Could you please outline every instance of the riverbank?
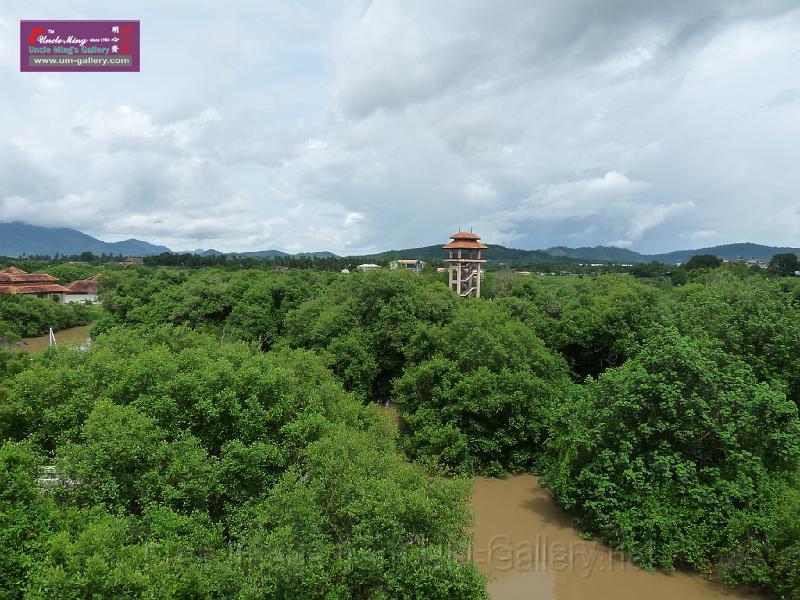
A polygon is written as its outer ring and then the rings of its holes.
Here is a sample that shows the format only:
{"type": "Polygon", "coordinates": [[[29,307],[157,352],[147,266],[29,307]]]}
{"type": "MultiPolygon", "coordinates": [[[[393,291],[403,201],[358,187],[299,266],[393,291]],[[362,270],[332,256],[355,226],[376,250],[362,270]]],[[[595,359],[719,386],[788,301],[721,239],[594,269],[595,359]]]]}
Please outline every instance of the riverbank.
{"type": "MultiPolygon", "coordinates": [[[[90,331],[93,324],[89,324],[70,328],[55,332],[55,336],[57,344],[74,345],[79,345],[85,343],[90,337],[90,331]]],[[[41,352],[49,346],[49,335],[33,337],[22,338],[22,342],[26,344],[25,351],[32,355],[35,355],[41,352]]]]}
{"type": "MultiPolygon", "coordinates": [[[[670,573],[646,570],[636,565],[621,552],[613,550],[601,542],[584,539],[565,512],[555,505],[546,489],[539,486],[539,478],[533,475],[518,475],[502,479],[475,477],[471,503],[475,518],[471,548],[469,557],[488,578],[488,592],[494,600],[638,600],[645,598],[653,600],[763,600],[763,596],[729,588],[708,580],[697,574],[682,572],[670,573]]],[[[396,427],[400,419],[397,407],[378,404],[378,409],[389,415],[396,427]]]]}
{"type": "Polygon", "coordinates": [[[635,565],[621,553],[612,550],[602,543],[584,540],[567,515],[554,504],[546,490],[539,486],[538,478],[532,475],[519,475],[500,480],[476,477],[472,505],[475,515],[475,524],[471,557],[482,572],[489,576],[488,590],[494,600],[574,600],[590,598],[594,600],[673,600],[677,598],[684,600],[758,600],[760,596],[733,590],[689,573],[669,573],[645,570],[635,565]]]}

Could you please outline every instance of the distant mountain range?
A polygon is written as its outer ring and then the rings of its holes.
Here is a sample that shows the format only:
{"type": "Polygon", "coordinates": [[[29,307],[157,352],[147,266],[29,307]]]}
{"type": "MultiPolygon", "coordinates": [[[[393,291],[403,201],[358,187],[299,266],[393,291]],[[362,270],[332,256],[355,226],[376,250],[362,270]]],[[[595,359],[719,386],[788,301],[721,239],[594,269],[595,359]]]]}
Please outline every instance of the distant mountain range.
{"type": "MultiPolygon", "coordinates": [[[[483,254],[487,260],[512,266],[550,262],[574,262],[578,261],[624,263],[639,263],[655,261],[671,264],[688,261],[693,255],[710,254],[722,258],[752,258],[769,260],[774,254],[792,252],[800,256],[800,248],[768,246],[750,243],[736,243],[712,247],[676,251],[660,254],[642,254],[629,249],[603,246],[572,248],[560,246],[542,250],[520,250],[492,244],[483,254]]],[[[105,242],[74,229],[66,228],[47,228],[16,222],[0,224],[0,256],[45,255],[77,255],[87,251],[97,255],[104,254],[121,254],[127,256],[149,256],[173,251],[166,247],[135,239],[116,242],[105,242]]],[[[444,257],[440,244],[422,247],[387,251],[352,258],[364,260],[384,260],[396,257],[414,258],[422,260],[438,260],[444,257]]],[[[325,251],[291,254],[278,250],[226,253],[212,249],[187,251],[201,256],[228,255],[257,258],[290,257],[338,257],[333,253],[325,251]]]]}
{"type": "Polygon", "coordinates": [[[775,247],[750,243],[735,243],[730,244],[687,250],[680,250],[659,254],[643,254],[623,248],[601,246],[576,248],[556,247],[548,249],[546,252],[554,256],[561,256],[576,260],[593,260],[605,262],[626,263],[659,262],[670,264],[688,261],[692,256],[705,254],[712,255],[722,258],[737,259],[737,258],[770,260],[774,254],[791,252],[797,254],[800,258],[800,248],[784,247],[775,247]]]}
{"type": "Polygon", "coordinates": [[[286,257],[294,257],[298,258],[305,257],[314,257],[318,258],[337,257],[337,255],[328,251],[314,252],[304,252],[293,254],[277,250],[252,251],[246,252],[230,252],[226,253],[213,249],[204,250],[198,249],[188,252],[201,256],[221,256],[225,255],[232,256],[237,256],[249,258],[263,258],[286,257]]]}
{"type": "MultiPolygon", "coordinates": [[[[512,265],[548,262],[575,262],[568,258],[552,255],[545,251],[515,249],[493,244],[483,252],[483,257],[490,261],[512,265]]],[[[359,257],[368,260],[385,260],[398,257],[411,258],[421,260],[440,260],[445,257],[441,244],[408,249],[386,251],[359,257]]]]}
{"type": "MultiPolygon", "coordinates": [[[[32,256],[79,255],[84,252],[90,252],[96,255],[108,254],[140,257],[173,252],[170,248],[136,239],[131,239],[118,242],[105,242],[75,229],[67,228],[50,228],[31,225],[19,222],[0,223],[0,256],[18,257],[23,255],[32,256]]],[[[212,249],[206,250],[199,249],[187,252],[202,256],[223,255],[223,254],[257,258],[271,258],[277,256],[312,257],[333,257],[337,255],[326,251],[291,254],[277,250],[271,250],[236,253],[225,253],[212,249]]]]}
{"type": "Polygon", "coordinates": [[[170,252],[169,248],[144,241],[133,239],[117,242],[105,242],[74,229],[66,228],[48,228],[30,225],[18,222],[0,223],[0,256],[45,255],[53,256],[57,254],[66,255],[78,255],[84,252],[90,252],[96,255],[108,254],[132,256],[143,256],[170,252]]]}
{"type": "MultiPolygon", "coordinates": [[[[738,243],[711,247],[687,250],[681,250],[659,254],[642,254],[629,249],[605,246],[570,248],[562,246],[552,247],[546,250],[522,250],[493,245],[483,252],[484,258],[496,263],[503,263],[514,266],[547,262],[606,262],[620,264],[635,264],[655,261],[670,264],[688,261],[692,256],[706,254],[733,259],[742,258],[771,259],[774,254],[792,252],[800,256],[800,248],[776,247],[747,243],[738,243]]],[[[424,260],[437,260],[443,257],[441,245],[434,245],[425,247],[399,250],[393,250],[365,256],[365,259],[381,260],[399,256],[424,260]]]]}

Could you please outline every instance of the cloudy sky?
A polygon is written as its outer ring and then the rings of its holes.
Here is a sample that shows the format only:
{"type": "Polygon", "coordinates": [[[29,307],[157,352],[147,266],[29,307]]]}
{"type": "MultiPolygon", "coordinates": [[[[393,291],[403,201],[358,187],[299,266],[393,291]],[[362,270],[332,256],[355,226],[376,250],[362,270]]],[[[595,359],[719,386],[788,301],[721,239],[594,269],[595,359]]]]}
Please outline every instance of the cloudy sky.
{"type": "Polygon", "coordinates": [[[442,243],[452,231],[472,226],[488,242],[524,248],[610,244],[651,252],[743,241],[800,246],[800,6],[796,0],[700,0],[681,2],[634,0],[345,0],[336,2],[153,0],[119,3],[0,0],[0,220],[74,227],[109,241],[135,237],[181,249],[212,248],[223,250],[327,250],[350,253],[442,243]],[[19,73],[19,19],[141,19],[142,73],[19,73]]]}

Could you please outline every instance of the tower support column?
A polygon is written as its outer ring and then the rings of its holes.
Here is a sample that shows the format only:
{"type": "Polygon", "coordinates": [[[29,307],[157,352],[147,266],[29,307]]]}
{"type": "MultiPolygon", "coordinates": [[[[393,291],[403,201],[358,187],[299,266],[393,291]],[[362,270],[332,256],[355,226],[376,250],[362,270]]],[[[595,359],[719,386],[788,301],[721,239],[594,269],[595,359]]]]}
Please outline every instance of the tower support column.
{"type": "Polygon", "coordinates": [[[448,281],[449,287],[458,293],[461,298],[480,297],[482,265],[486,261],[481,258],[481,250],[489,247],[479,241],[481,237],[471,232],[459,232],[450,236],[451,242],[442,247],[448,251],[448,256],[445,260],[448,264],[448,281]]]}

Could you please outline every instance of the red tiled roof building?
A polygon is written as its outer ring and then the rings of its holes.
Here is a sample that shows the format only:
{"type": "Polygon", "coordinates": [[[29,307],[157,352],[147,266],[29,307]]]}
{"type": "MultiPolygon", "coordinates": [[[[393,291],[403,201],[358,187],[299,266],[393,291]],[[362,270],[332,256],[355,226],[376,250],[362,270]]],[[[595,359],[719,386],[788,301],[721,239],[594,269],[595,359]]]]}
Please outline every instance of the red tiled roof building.
{"type": "Polygon", "coordinates": [[[87,279],[74,281],[66,286],[68,293],[73,294],[98,294],[98,274],[87,279]]]}
{"type": "Polygon", "coordinates": [[[74,281],[66,286],[67,291],[63,298],[64,303],[83,302],[93,303],[98,301],[98,293],[99,289],[98,280],[98,274],[86,279],[74,281]]]}
{"type": "Polygon", "coordinates": [[[35,295],[41,297],[46,297],[52,295],[60,295],[63,299],[63,294],[67,292],[67,288],[58,284],[58,280],[51,275],[38,273],[28,273],[15,267],[10,267],[0,271],[0,294],[24,294],[35,295]]]}
{"type": "Polygon", "coordinates": [[[448,258],[444,259],[449,263],[448,273],[449,286],[462,297],[480,297],[480,291],[482,263],[487,262],[481,258],[481,250],[489,247],[480,242],[480,236],[470,232],[458,232],[450,236],[452,241],[444,245],[443,249],[448,250],[448,258]]]}

